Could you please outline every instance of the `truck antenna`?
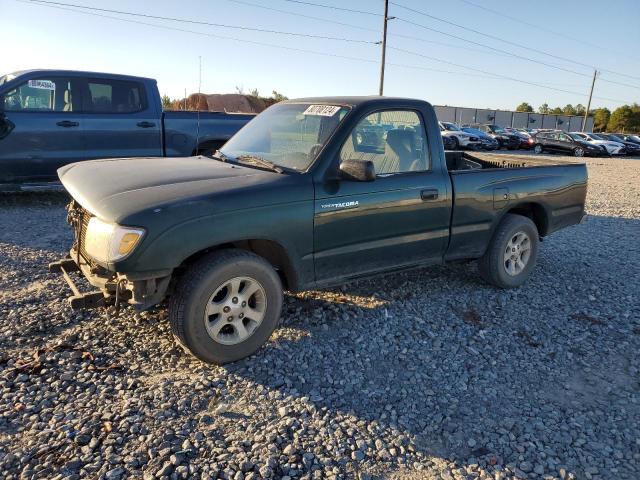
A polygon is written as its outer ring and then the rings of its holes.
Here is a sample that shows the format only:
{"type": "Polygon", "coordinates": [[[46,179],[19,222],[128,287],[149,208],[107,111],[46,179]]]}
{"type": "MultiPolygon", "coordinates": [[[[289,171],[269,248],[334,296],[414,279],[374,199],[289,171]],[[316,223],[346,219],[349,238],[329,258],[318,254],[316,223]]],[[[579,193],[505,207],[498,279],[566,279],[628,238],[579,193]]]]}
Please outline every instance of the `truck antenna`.
{"type": "Polygon", "coordinates": [[[200,108],[199,108],[201,92],[202,70],[202,58],[203,57],[199,56],[199,73],[198,90],[198,94],[196,106],[197,110],[197,123],[196,146],[196,153],[198,153],[199,143],[200,119],[200,108]]]}

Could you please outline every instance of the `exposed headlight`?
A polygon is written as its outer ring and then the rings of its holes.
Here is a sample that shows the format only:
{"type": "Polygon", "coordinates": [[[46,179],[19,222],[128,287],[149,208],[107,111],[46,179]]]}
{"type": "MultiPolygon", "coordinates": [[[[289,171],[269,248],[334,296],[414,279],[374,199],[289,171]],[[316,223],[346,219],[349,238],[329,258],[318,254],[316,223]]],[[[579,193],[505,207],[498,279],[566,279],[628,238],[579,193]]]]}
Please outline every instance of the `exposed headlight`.
{"type": "Polygon", "coordinates": [[[124,258],[132,252],[145,233],[144,229],[138,228],[126,227],[111,223],[104,222],[96,217],[92,217],[88,224],[84,241],[84,248],[87,254],[99,262],[107,263],[116,261],[124,258]]]}

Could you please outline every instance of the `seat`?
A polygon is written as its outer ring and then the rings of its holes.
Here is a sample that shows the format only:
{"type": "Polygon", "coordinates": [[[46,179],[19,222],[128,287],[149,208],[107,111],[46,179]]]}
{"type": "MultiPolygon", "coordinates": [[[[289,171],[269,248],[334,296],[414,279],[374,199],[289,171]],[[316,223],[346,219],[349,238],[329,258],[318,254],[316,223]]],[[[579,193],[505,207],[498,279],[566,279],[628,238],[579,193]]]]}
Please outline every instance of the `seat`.
{"type": "Polygon", "coordinates": [[[387,131],[384,156],[375,161],[376,172],[383,174],[418,170],[422,169],[418,157],[416,150],[415,132],[408,129],[395,129],[387,131]]]}
{"type": "Polygon", "coordinates": [[[71,112],[73,111],[72,100],[72,94],[70,90],[65,90],[64,93],[64,102],[63,111],[66,112],[71,112]]]}

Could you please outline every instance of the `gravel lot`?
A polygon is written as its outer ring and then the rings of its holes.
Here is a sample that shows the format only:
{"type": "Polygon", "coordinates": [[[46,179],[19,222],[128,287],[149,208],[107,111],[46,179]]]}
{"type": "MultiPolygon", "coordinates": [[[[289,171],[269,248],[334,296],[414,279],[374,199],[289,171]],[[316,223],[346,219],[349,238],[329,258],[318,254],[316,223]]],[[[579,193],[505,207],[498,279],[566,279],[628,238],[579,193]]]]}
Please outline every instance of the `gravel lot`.
{"type": "Polygon", "coordinates": [[[556,233],[541,245],[539,264],[530,282],[516,291],[496,291],[481,282],[474,264],[425,269],[356,283],[329,291],[307,292],[286,298],[282,325],[256,356],[226,367],[210,367],[186,355],[173,343],[164,310],[137,315],[130,311],[112,321],[97,313],[72,313],[66,304],[67,288],[61,277],[46,273],[46,264],[61,257],[71,241],[61,199],[43,196],[2,200],[0,242],[0,478],[16,478],[203,478],[248,479],[267,478],[420,478],[428,479],[513,478],[637,479],[640,467],[640,160],[589,159],[589,222],[556,233]]]}

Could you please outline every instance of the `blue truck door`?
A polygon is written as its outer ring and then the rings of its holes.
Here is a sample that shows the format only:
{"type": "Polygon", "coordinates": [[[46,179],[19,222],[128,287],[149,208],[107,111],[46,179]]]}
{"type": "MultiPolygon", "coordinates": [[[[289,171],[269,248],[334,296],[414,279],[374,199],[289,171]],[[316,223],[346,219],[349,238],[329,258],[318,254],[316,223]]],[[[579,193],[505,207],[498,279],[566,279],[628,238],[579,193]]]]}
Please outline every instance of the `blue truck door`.
{"type": "Polygon", "coordinates": [[[317,183],[314,222],[314,262],[317,282],[330,281],[334,278],[356,276],[389,268],[441,261],[448,240],[451,205],[448,176],[431,165],[424,126],[420,115],[413,111],[396,110],[370,114],[358,123],[342,147],[339,160],[355,159],[372,161],[376,169],[376,179],[371,182],[341,180],[317,183]]]}
{"type": "Polygon", "coordinates": [[[0,95],[0,100],[4,116],[4,130],[0,138],[0,183],[19,183],[25,180],[36,182],[45,182],[57,180],[56,170],[65,164],[85,159],[85,149],[83,131],[83,116],[80,112],[81,108],[81,91],[79,82],[74,78],[50,77],[44,76],[26,80],[15,88],[0,95]]]}
{"type": "Polygon", "coordinates": [[[84,87],[83,108],[86,117],[84,125],[87,149],[87,158],[106,158],[162,156],[161,121],[161,112],[156,111],[158,107],[151,101],[153,97],[142,82],[131,80],[88,78],[84,87]]]}

